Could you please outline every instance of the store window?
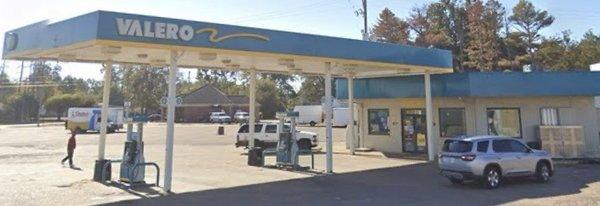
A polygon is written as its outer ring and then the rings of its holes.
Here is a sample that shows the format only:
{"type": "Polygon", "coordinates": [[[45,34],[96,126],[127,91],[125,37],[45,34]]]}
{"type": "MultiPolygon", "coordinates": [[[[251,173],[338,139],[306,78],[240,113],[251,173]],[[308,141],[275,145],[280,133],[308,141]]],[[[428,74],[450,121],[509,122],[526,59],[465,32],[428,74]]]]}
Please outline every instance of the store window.
{"type": "Polygon", "coordinates": [[[487,109],[488,127],[488,134],[491,135],[520,138],[521,136],[521,125],[520,110],[515,108],[495,108],[491,109],[487,109]]]}
{"type": "Polygon", "coordinates": [[[541,116],[541,125],[548,126],[552,126],[559,125],[559,112],[557,108],[543,108],[540,110],[541,116]]]}
{"type": "Polygon", "coordinates": [[[388,124],[389,114],[389,109],[368,109],[368,133],[371,135],[388,135],[391,133],[390,132],[388,124]]]}
{"type": "Polygon", "coordinates": [[[466,135],[466,131],[465,108],[443,108],[439,110],[439,114],[440,136],[443,138],[463,136],[466,135]]]}

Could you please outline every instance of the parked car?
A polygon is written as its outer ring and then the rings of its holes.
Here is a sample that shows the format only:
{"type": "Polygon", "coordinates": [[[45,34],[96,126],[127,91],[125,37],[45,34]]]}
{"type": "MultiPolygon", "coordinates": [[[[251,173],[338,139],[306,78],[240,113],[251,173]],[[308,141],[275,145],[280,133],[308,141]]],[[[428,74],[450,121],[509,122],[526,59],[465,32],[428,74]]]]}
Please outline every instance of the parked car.
{"type": "MultiPolygon", "coordinates": [[[[279,132],[281,128],[279,128],[279,124],[274,122],[260,122],[255,124],[255,146],[260,147],[272,147],[276,146],[279,139],[279,132]]],[[[296,131],[296,139],[299,149],[309,149],[318,145],[317,134],[312,132],[300,131],[296,131]]],[[[249,127],[247,123],[244,124],[242,124],[236,136],[236,140],[235,147],[248,147],[249,131],[249,127]]],[[[289,132],[290,128],[289,124],[284,124],[283,129],[284,132],[289,132]]]]}
{"type": "Polygon", "coordinates": [[[224,112],[211,112],[209,119],[210,122],[213,123],[230,123],[231,121],[231,117],[229,116],[224,112]]]}
{"type": "Polygon", "coordinates": [[[240,123],[244,123],[248,122],[249,118],[249,113],[247,112],[241,112],[239,111],[234,114],[234,121],[240,123]]]}
{"type": "Polygon", "coordinates": [[[553,163],[548,152],[541,150],[534,150],[524,144],[520,141],[513,138],[490,136],[476,136],[462,139],[455,138],[446,140],[443,145],[442,152],[440,153],[438,162],[441,175],[447,177],[453,184],[460,184],[467,180],[479,180],[488,188],[493,189],[498,187],[503,182],[504,178],[530,176],[534,177],[541,182],[548,182],[554,171],[553,163]]]}
{"type": "Polygon", "coordinates": [[[160,114],[151,114],[149,115],[148,116],[148,120],[152,122],[163,121],[162,115],[160,114]]]}

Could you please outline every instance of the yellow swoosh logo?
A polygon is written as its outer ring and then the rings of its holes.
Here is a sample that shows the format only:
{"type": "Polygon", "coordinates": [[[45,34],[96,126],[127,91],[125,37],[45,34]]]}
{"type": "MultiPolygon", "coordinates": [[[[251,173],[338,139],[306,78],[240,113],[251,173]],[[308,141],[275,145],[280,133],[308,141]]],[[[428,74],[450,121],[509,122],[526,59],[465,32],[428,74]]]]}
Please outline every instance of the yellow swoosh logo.
{"type": "Polygon", "coordinates": [[[228,39],[235,38],[252,38],[264,41],[268,41],[270,40],[268,37],[257,34],[247,33],[238,33],[227,35],[220,37],[217,38],[218,32],[218,30],[213,28],[202,28],[204,29],[200,29],[196,30],[196,34],[202,33],[206,32],[210,34],[209,37],[209,41],[214,42],[220,42],[228,39]]]}

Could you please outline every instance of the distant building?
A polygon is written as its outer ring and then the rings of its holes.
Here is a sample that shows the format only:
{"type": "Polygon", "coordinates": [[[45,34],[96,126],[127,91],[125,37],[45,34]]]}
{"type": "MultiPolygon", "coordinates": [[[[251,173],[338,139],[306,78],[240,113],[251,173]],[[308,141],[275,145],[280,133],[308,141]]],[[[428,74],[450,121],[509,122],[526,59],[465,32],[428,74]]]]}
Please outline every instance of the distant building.
{"type": "MultiPolygon", "coordinates": [[[[202,87],[187,94],[182,95],[181,97],[183,101],[182,105],[177,107],[176,112],[176,119],[180,122],[208,122],[209,118],[211,112],[225,111],[228,115],[233,117],[236,111],[240,111],[249,112],[249,98],[244,95],[230,95],[226,94],[214,86],[209,84],[202,87]]],[[[259,103],[257,103],[256,110],[258,114],[259,103]]]]}

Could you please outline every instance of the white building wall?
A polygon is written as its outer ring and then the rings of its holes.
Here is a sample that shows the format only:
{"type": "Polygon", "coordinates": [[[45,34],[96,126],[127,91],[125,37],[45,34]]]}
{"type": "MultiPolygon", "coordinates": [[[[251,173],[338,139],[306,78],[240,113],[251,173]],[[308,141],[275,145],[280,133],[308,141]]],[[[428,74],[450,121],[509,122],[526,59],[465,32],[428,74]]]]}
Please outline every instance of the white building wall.
{"type": "Polygon", "coordinates": [[[600,63],[598,63],[590,65],[590,70],[593,71],[600,71],[600,63]]]}
{"type": "MultiPolygon", "coordinates": [[[[519,108],[521,115],[522,136],[524,141],[538,141],[537,129],[541,121],[540,109],[548,107],[558,108],[562,111],[559,117],[562,125],[580,125],[584,127],[586,154],[600,157],[600,141],[598,125],[598,114],[595,109],[593,97],[497,97],[493,98],[433,98],[434,116],[434,133],[427,136],[437,138],[436,148],[441,148],[441,143],[444,139],[439,139],[439,108],[465,108],[467,135],[488,135],[487,114],[487,108],[519,108]]],[[[404,98],[402,99],[366,99],[358,100],[360,107],[360,117],[359,121],[361,146],[372,148],[383,152],[402,153],[402,132],[400,115],[401,109],[425,108],[424,98],[404,98]],[[368,109],[377,109],[386,107],[390,112],[388,123],[390,130],[390,135],[368,135],[368,109]]]]}

